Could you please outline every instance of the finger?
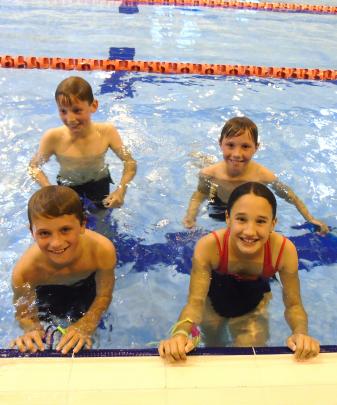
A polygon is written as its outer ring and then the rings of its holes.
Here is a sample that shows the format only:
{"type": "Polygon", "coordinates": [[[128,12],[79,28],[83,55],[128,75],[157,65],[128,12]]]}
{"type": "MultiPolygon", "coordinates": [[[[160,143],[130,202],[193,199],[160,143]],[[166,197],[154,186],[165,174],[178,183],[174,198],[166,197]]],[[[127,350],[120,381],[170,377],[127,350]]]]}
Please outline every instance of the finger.
{"type": "Polygon", "coordinates": [[[73,349],[73,353],[75,354],[79,352],[83,347],[86,343],[84,339],[80,339],[74,347],[73,349]]]}
{"type": "Polygon", "coordinates": [[[170,340],[166,340],[165,342],[164,340],[164,348],[165,358],[168,362],[173,363],[176,361],[175,358],[172,353],[172,345],[170,340]]]}
{"type": "Polygon", "coordinates": [[[22,340],[27,350],[34,353],[37,351],[36,347],[33,342],[33,341],[30,336],[23,336],[22,340]]]}
{"type": "Polygon", "coordinates": [[[19,336],[18,338],[12,341],[13,344],[14,342],[14,344],[13,348],[15,345],[20,352],[25,352],[26,350],[25,344],[24,346],[21,336],[20,338],[19,336]]]}
{"type": "Polygon", "coordinates": [[[320,348],[318,341],[314,340],[316,339],[311,339],[310,346],[310,350],[306,357],[307,359],[315,357],[319,354],[320,348]]]}
{"type": "Polygon", "coordinates": [[[190,339],[189,339],[185,347],[185,352],[188,353],[194,349],[195,347],[195,346],[192,340],[190,339]]]}
{"type": "Polygon", "coordinates": [[[289,337],[287,340],[287,344],[288,348],[294,352],[295,352],[296,348],[296,345],[292,338],[293,337],[289,337]]]}
{"type": "Polygon", "coordinates": [[[185,343],[181,345],[181,343],[182,339],[179,339],[178,342],[176,338],[171,344],[171,353],[175,361],[186,360],[185,345],[185,343]]]}
{"type": "Polygon", "coordinates": [[[71,349],[75,347],[80,343],[81,347],[84,345],[84,341],[82,337],[75,335],[77,336],[73,336],[73,337],[63,348],[61,352],[63,353],[61,354],[67,354],[71,349]]]}
{"type": "Polygon", "coordinates": [[[160,343],[158,349],[158,350],[160,357],[165,358],[164,343],[164,341],[160,341],[160,343]]]}
{"type": "Polygon", "coordinates": [[[35,343],[39,350],[44,351],[44,347],[45,348],[41,338],[41,336],[37,331],[36,335],[33,336],[34,343],[35,343]]]}
{"type": "Polygon", "coordinates": [[[71,330],[67,330],[66,334],[62,336],[62,337],[59,342],[56,348],[57,351],[59,351],[72,339],[76,332],[75,331],[70,329],[71,330]]]}

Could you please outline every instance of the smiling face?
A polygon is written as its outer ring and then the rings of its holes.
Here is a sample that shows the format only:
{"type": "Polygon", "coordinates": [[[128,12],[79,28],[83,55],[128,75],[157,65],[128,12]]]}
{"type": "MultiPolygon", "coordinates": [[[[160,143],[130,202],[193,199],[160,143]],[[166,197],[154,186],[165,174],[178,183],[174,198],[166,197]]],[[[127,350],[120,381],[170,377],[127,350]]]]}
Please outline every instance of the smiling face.
{"type": "Polygon", "coordinates": [[[57,103],[59,112],[60,118],[64,124],[70,131],[73,134],[77,134],[89,128],[91,123],[91,114],[95,112],[98,107],[98,103],[95,99],[90,105],[88,101],[83,101],[78,99],[72,96],[70,104],[66,99],[64,99],[60,95],[57,103]]]}
{"type": "Polygon", "coordinates": [[[33,218],[32,229],[32,234],[38,246],[43,254],[52,262],[57,265],[67,265],[77,258],[80,247],[80,237],[85,231],[85,224],[81,224],[74,214],[51,218],[41,216],[33,218]]]}
{"type": "Polygon", "coordinates": [[[275,226],[276,222],[276,218],[273,219],[272,207],[266,198],[250,193],[251,194],[246,194],[237,199],[231,208],[230,215],[226,215],[226,220],[227,224],[230,228],[230,240],[232,245],[236,252],[243,255],[257,255],[263,248],[275,226]]]}
{"type": "Polygon", "coordinates": [[[255,143],[249,131],[247,130],[241,134],[237,136],[227,137],[223,138],[220,144],[220,147],[222,151],[224,160],[226,162],[229,175],[237,176],[242,174],[258,148],[258,144],[255,143]]]}

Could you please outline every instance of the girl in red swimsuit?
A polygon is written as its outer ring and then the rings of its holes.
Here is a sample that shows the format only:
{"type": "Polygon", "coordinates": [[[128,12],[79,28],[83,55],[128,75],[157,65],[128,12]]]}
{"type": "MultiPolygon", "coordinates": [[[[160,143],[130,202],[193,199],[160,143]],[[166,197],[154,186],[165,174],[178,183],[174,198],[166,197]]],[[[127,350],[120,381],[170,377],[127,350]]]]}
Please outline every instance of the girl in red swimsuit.
{"type": "Polygon", "coordinates": [[[316,356],[319,352],[319,342],[308,335],[307,316],[301,301],[298,273],[298,259],[296,249],[292,242],[274,231],[276,221],[276,200],[273,194],[265,185],[253,181],[241,185],[234,190],[229,198],[226,216],[227,228],[218,230],[201,238],[195,246],[188,299],[170,338],[160,342],[159,352],[162,357],[171,361],[186,360],[186,354],[194,348],[196,340],[190,337],[190,332],[194,334],[195,326],[201,324],[207,344],[214,343],[226,321],[233,336],[233,344],[239,346],[251,346],[264,345],[268,337],[268,328],[260,328],[264,324],[268,324],[266,314],[266,304],[271,296],[268,279],[278,272],[283,288],[283,297],[285,308],[285,318],[292,332],[291,336],[287,338],[287,344],[298,359],[306,359],[316,356]]]}

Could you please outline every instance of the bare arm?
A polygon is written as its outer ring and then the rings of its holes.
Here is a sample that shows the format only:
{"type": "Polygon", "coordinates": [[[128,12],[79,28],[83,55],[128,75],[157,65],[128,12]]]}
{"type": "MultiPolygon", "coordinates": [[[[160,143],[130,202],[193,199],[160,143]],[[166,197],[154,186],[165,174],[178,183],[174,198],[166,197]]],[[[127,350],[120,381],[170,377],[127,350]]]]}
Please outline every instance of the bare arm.
{"type": "Polygon", "coordinates": [[[24,262],[23,257],[14,268],[12,277],[13,301],[15,309],[15,316],[20,326],[23,330],[24,334],[18,337],[11,342],[11,347],[17,347],[22,352],[28,351],[35,352],[38,350],[44,350],[44,346],[42,340],[44,334],[44,330],[38,318],[38,310],[36,306],[36,297],[35,288],[29,282],[25,281],[22,275],[24,270],[24,262]]]}
{"type": "Polygon", "coordinates": [[[90,348],[92,344],[91,340],[91,336],[96,329],[104,312],[107,310],[112,299],[112,294],[115,281],[115,276],[114,269],[116,265],[116,252],[111,242],[110,244],[110,248],[106,249],[100,253],[102,256],[102,262],[100,268],[96,272],[95,280],[96,282],[96,296],[94,300],[85,315],[76,322],[68,327],[65,334],[60,341],[56,349],[60,351],[64,354],[73,348],[73,352],[76,353],[85,345],[90,348]]]}
{"type": "Polygon", "coordinates": [[[208,256],[209,248],[204,237],[196,245],[195,251],[192,263],[192,267],[188,299],[187,303],[181,312],[178,321],[179,325],[174,334],[169,339],[160,341],[159,352],[162,357],[170,361],[182,360],[186,360],[186,354],[194,348],[193,341],[188,338],[193,324],[201,324],[205,302],[209,288],[210,282],[210,273],[211,265],[208,256]]]}
{"type": "Polygon", "coordinates": [[[54,147],[55,137],[52,130],[45,133],[42,138],[40,142],[39,148],[37,152],[31,160],[28,167],[28,172],[32,179],[36,181],[42,187],[46,186],[51,185],[48,178],[41,168],[49,159],[54,153],[54,147]]]}
{"type": "Polygon", "coordinates": [[[202,174],[199,175],[198,187],[196,191],[192,194],[186,214],[184,218],[183,223],[186,228],[193,228],[196,224],[196,219],[198,215],[200,207],[204,201],[208,198],[210,187],[210,179],[202,174]]]}
{"type": "Polygon", "coordinates": [[[288,202],[296,206],[297,209],[306,220],[316,225],[320,228],[320,232],[323,234],[329,232],[328,226],[323,222],[318,220],[311,215],[306,206],[300,198],[294,193],[292,189],[283,183],[276,179],[276,180],[271,183],[271,186],[275,192],[279,197],[284,199],[288,202]]]}
{"type": "Polygon", "coordinates": [[[117,130],[114,127],[110,126],[108,128],[109,136],[109,146],[112,150],[119,158],[123,163],[123,172],[121,177],[120,182],[116,190],[109,195],[103,202],[106,207],[119,207],[123,205],[125,196],[127,189],[128,185],[136,175],[137,167],[137,162],[132,156],[129,150],[124,146],[120,136],[117,130]]]}
{"type": "Polygon", "coordinates": [[[295,246],[287,239],[284,255],[284,263],[279,272],[283,288],[283,299],[285,307],[285,318],[292,331],[292,335],[288,338],[287,343],[288,345],[295,353],[296,358],[300,359],[304,359],[316,356],[319,352],[319,344],[317,340],[309,336],[308,335],[308,319],[301,300],[300,289],[300,284],[298,274],[298,260],[295,246]]]}

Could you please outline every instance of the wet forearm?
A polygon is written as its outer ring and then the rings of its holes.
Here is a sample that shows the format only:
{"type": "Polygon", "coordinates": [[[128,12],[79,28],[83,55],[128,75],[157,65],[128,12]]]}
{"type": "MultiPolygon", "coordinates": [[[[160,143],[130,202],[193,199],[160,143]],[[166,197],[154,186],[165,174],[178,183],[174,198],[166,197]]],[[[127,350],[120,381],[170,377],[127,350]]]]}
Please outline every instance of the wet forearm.
{"type": "Polygon", "coordinates": [[[19,324],[19,326],[25,331],[23,332],[28,332],[34,330],[43,330],[43,326],[41,324],[37,314],[37,311],[33,311],[32,313],[27,313],[17,312],[16,315],[16,319],[19,324]]]}
{"type": "Polygon", "coordinates": [[[301,214],[307,221],[311,222],[314,218],[310,213],[307,208],[303,201],[295,194],[291,188],[282,183],[278,181],[272,182],[272,186],[276,194],[281,198],[294,205],[301,214]]]}
{"type": "Polygon", "coordinates": [[[48,178],[41,168],[35,165],[31,164],[30,164],[28,168],[28,173],[32,179],[38,183],[41,187],[43,187],[51,185],[51,184],[48,178]]]}
{"type": "Polygon", "coordinates": [[[299,333],[303,334],[307,334],[308,332],[308,324],[307,315],[302,305],[296,305],[285,310],[285,318],[287,322],[293,333],[294,334],[299,333]]]}
{"type": "Polygon", "coordinates": [[[77,321],[74,325],[78,326],[88,334],[91,335],[96,329],[104,312],[106,311],[109,306],[111,301],[111,297],[96,297],[94,301],[84,316],[77,321]]]}
{"type": "Polygon", "coordinates": [[[187,211],[187,216],[191,217],[196,218],[198,214],[200,206],[207,198],[207,195],[204,194],[199,191],[195,191],[197,192],[194,192],[190,200],[189,205],[187,211]]]}
{"type": "Polygon", "coordinates": [[[135,160],[129,160],[124,162],[124,164],[123,173],[121,178],[119,187],[123,189],[123,191],[126,191],[128,185],[132,180],[135,176],[137,171],[137,164],[135,160]]]}

